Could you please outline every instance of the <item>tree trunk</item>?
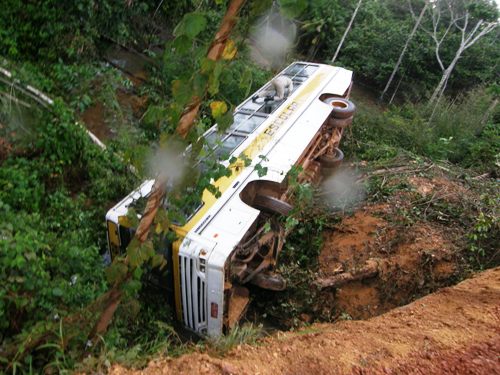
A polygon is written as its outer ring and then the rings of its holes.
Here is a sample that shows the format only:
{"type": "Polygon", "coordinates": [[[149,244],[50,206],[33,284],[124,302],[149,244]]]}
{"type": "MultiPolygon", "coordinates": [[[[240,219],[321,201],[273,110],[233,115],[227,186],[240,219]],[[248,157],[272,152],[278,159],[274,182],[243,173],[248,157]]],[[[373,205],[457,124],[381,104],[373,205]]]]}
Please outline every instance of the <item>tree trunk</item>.
{"type": "Polygon", "coordinates": [[[435,89],[430,99],[429,103],[431,104],[437,101],[441,96],[446,88],[447,83],[449,78],[455,67],[460,57],[464,50],[463,48],[458,49],[454,58],[447,68],[443,72],[443,74],[439,83],[435,89]]]}
{"type": "Polygon", "coordinates": [[[403,74],[400,79],[390,99],[388,103],[390,105],[391,105],[397,93],[402,82],[404,78],[404,74],[403,74]]]}
{"type": "Polygon", "coordinates": [[[487,121],[489,117],[497,105],[498,103],[498,98],[495,98],[487,110],[484,114],[481,120],[481,124],[483,125],[486,124],[487,121]]]}
{"type": "MultiPolygon", "coordinates": [[[[220,27],[213,40],[208,51],[207,56],[208,59],[215,61],[219,60],[224,50],[227,40],[237,21],[237,17],[240,10],[244,4],[246,0],[232,0],[229,5],[226,13],[223,19],[222,19],[220,27]]],[[[177,128],[177,132],[181,137],[185,138],[193,125],[198,114],[202,99],[199,97],[193,97],[190,103],[179,121],[177,128]]]]}
{"type": "Polygon", "coordinates": [[[434,108],[430,119],[432,119],[438,103],[446,88],[447,83],[459,59],[465,50],[472,46],[483,37],[494,30],[499,25],[498,21],[494,22],[485,23],[483,19],[478,20],[472,29],[468,29],[470,13],[467,9],[463,15],[454,12],[450,3],[446,3],[449,14],[451,18],[449,25],[443,35],[439,37],[438,28],[439,21],[441,14],[441,10],[439,6],[439,2],[433,2],[432,11],[436,13],[436,18],[433,17],[433,32],[426,31],[433,39],[435,43],[435,52],[436,58],[443,72],[441,79],[434,91],[429,101],[429,106],[434,104],[434,108]],[[445,69],[439,50],[452,25],[459,29],[461,34],[461,39],[460,44],[456,51],[453,59],[445,69]],[[461,25],[457,24],[459,20],[463,20],[461,25]]]}
{"type": "Polygon", "coordinates": [[[348,25],[343,35],[335,53],[332,59],[331,60],[332,63],[334,63],[344,42],[344,41],[352,26],[354,20],[362,3],[363,0],[359,0],[357,5],[352,16],[348,25]]]}
{"type": "Polygon", "coordinates": [[[373,259],[369,259],[364,266],[357,270],[346,272],[333,276],[329,278],[317,279],[316,283],[321,289],[335,287],[339,287],[348,283],[374,277],[379,273],[379,264],[377,260],[373,259]]]}
{"type": "Polygon", "coordinates": [[[383,91],[380,96],[379,100],[382,101],[384,96],[387,92],[397,72],[405,54],[407,49],[417,30],[420,24],[428,5],[428,3],[426,2],[419,15],[411,32],[406,41],[402,51],[387,83],[383,91]]]}
{"type": "Polygon", "coordinates": [[[107,293],[105,300],[105,306],[98,320],[94,326],[89,336],[94,339],[106,331],[109,325],[114,314],[120,303],[122,296],[122,291],[119,286],[115,286],[107,293]]]}
{"type": "MultiPolygon", "coordinates": [[[[246,0],[231,0],[229,4],[225,15],[207,53],[207,58],[216,61],[220,59],[228,38],[236,23],[239,12],[246,0]]],[[[145,211],[138,226],[135,237],[141,244],[147,240],[151,226],[158,210],[165,195],[165,186],[168,176],[160,175],[156,180],[148,200],[145,211]]],[[[122,290],[122,286],[131,277],[133,270],[129,270],[126,276],[122,282],[116,283],[108,293],[104,305],[102,312],[89,337],[93,339],[107,330],[113,316],[121,301],[123,295],[122,290]]],[[[198,115],[199,109],[202,101],[202,97],[194,96],[191,100],[181,117],[177,126],[177,132],[181,137],[185,138],[192,127],[198,115]]]]}

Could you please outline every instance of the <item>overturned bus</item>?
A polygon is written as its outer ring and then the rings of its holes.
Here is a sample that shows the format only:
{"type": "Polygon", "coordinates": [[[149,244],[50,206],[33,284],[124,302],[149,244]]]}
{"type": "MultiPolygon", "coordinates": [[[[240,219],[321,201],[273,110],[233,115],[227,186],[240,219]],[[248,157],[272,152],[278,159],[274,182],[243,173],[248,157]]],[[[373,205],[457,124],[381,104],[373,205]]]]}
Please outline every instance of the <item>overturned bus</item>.
{"type": "MultiPolygon", "coordinates": [[[[284,242],[285,232],[277,217],[292,211],[291,194],[287,176],[292,169],[300,170],[299,182],[317,182],[324,172],[336,167],[344,157],[338,146],[345,128],[351,124],[355,110],[354,104],[348,100],[352,85],[352,72],[342,68],[308,62],[294,62],[235,109],[234,122],[223,134],[217,131],[217,124],[203,135],[214,152],[232,156],[236,162],[222,161],[231,171],[231,175],[212,182],[222,194],[217,198],[206,189],[203,193],[200,205],[191,209],[184,225],[171,225],[178,238],[172,242],[165,241],[160,250],[167,259],[167,277],[163,280],[171,294],[177,317],[189,329],[201,335],[215,337],[228,331],[237,324],[247,308],[249,292],[245,285],[249,283],[271,290],[283,290],[286,286],[284,280],[275,272],[277,259],[284,242]],[[268,93],[272,89],[273,79],[285,77],[293,82],[287,95],[276,100],[267,99],[262,93],[268,93]],[[268,170],[264,176],[255,169],[257,165],[268,170]]],[[[108,211],[106,216],[110,254],[124,252],[135,232],[122,219],[137,200],[147,198],[155,181],[148,180],[108,211]]]]}

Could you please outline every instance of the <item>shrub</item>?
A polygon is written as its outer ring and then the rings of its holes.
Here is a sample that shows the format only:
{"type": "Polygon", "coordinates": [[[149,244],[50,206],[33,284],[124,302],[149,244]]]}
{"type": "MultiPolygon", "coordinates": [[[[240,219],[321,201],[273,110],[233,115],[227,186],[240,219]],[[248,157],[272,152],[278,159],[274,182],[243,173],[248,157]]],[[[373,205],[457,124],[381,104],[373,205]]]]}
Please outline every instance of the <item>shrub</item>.
{"type": "MultiPolygon", "coordinates": [[[[28,337],[35,336],[55,322],[82,309],[106,290],[103,260],[100,254],[105,249],[106,241],[104,218],[107,208],[131,189],[135,182],[125,165],[110,153],[92,144],[84,130],[77,125],[72,111],[61,101],[57,101],[50,112],[46,111],[38,115],[30,137],[25,138],[16,151],[0,164],[0,272],[0,332],[2,339],[2,347],[9,353],[28,337]]],[[[43,357],[57,356],[59,352],[52,347],[47,346],[31,356],[35,367],[44,365],[43,357]]],[[[61,331],[66,334],[68,327],[61,323],[61,331]]]]}
{"type": "Polygon", "coordinates": [[[425,104],[407,104],[397,107],[392,107],[383,113],[377,108],[360,105],[351,134],[347,136],[346,143],[349,151],[364,159],[371,160],[394,157],[397,152],[395,148],[401,148],[408,151],[437,160],[444,159],[466,167],[473,167],[479,170],[494,170],[498,169],[499,139],[499,131],[494,119],[498,116],[498,109],[490,107],[495,97],[484,89],[479,89],[452,100],[443,98],[432,115],[432,108],[425,104]]]}

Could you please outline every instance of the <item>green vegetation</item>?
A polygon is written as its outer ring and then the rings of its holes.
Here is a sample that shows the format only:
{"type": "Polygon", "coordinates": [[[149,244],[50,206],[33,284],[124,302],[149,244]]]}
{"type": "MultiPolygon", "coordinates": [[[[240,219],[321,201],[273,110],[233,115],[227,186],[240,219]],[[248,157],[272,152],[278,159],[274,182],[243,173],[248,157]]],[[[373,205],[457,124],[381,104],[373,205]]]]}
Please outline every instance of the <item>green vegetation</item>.
{"type": "MultiPolygon", "coordinates": [[[[361,8],[336,62],[351,69],[372,87],[382,90],[396,62],[404,44],[415,22],[410,12],[409,2],[396,0],[366,1],[361,8]]],[[[310,3],[308,9],[299,17],[303,22],[299,48],[308,59],[330,61],[353,12],[356,2],[352,1],[341,1],[319,0],[310,3]]],[[[402,65],[395,78],[402,81],[397,95],[404,100],[420,101],[427,91],[433,90],[440,78],[441,71],[435,57],[434,43],[426,31],[432,29],[430,17],[426,17],[410,44],[402,65]]],[[[453,96],[484,82],[490,83],[495,81],[496,62],[500,54],[500,49],[496,41],[499,33],[498,28],[472,46],[464,55],[449,83],[453,96]]],[[[496,4],[491,1],[467,1],[463,3],[471,9],[471,23],[480,18],[494,21],[498,18],[496,4]]],[[[441,51],[448,61],[453,55],[460,37],[458,31],[452,29],[441,47],[441,51]]],[[[423,5],[424,1],[412,0],[412,11],[417,15],[423,5]]],[[[450,18],[443,14],[441,28],[445,29],[450,18]]],[[[450,2],[455,6],[459,6],[461,1],[450,2]]]]}
{"type": "MultiPolygon", "coordinates": [[[[184,143],[194,142],[193,160],[204,156],[203,141],[195,141],[215,120],[223,127],[230,123],[232,109],[274,74],[250,62],[246,36],[259,15],[271,8],[272,1],[261,0],[245,6],[231,40],[235,49],[219,62],[209,61],[204,57],[229,1],[102,1],[80,0],[69,2],[7,0],[0,15],[0,67],[15,74],[12,80],[0,81],[0,285],[0,371],[56,373],[74,369],[105,369],[114,361],[141,367],[155,354],[176,355],[192,348],[192,344],[183,344],[172,326],[172,312],[165,306],[162,291],[142,287],[147,274],[141,267],[134,269],[125,288],[126,296],[105,335],[89,343],[89,332],[99,313],[99,298],[111,287],[124,263],[107,268],[103,259],[106,247],[105,211],[128,193],[148,172],[144,165],[145,156],[172,140],[177,122],[194,94],[208,99],[201,104],[200,117],[184,143]],[[103,56],[117,43],[138,52],[147,62],[142,80],[111,65],[103,56]],[[93,144],[79,123],[88,109],[102,108],[101,125],[110,134],[105,151],[93,144]],[[56,100],[51,107],[18,90],[11,82],[30,84],[56,100]],[[134,165],[139,172],[139,178],[130,172],[129,165],[134,165]]],[[[394,104],[387,105],[359,99],[355,124],[342,143],[343,150],[352,160],[368,162],[368,169],[389,166],[403,155],[413,160],[452,164],[475,187],[482,182],[473,178],[484,173],[486,179],[498,178],[500,167],[499,92],[496,72],[500,49],[497,29],[466,50],[450,79],[446,93],[434,106],[425,100],[438,83],[442,73],[434,57],[434,44],[423,29],[418,30],[398,73],[394,104]]],[[[310,303],[317,291],[305,287],[314,278],[324,229],[333,226],[340,216],[315,206],[312,188],[298,185],[295,199],[311,208],[285,219],[285,226],[293,229],[281,256],[281,271],[291,286],[284,293],[261,293],[267,302],[254,301],[270,316],[289,317],[288,327],[298,323],[298,315],[311,313],[310,303]]],[[[414,22],[404,1],[365,1],[336,63],[356,71],[356,79],[381,92],[414,22]]],[[[329,62],[353,11],[352,0],[282,1],[280,10],[299,24],[297,51],[288,60],[303,59],[329,62]]],[[[466,201],[466,208],[433,201],[426,212],[431,220],[443,212],[468,229],[464,245],[470,267],[478,270],[498,263],[498,193],[488,185],[479,201],[466,201]]],[[[188,174],[171,198],[178,206],[169,217],[157,218],[162,225],[195,201],[204,189],[211,186],[211,180],[228,173],[210,156],[207,161],[208,175],[188,174]]],[[[243,342],[253,342],[263,334],[260,326],[243,326],[208,346],[220,354],[243,342]]],[[[369,199],[376,201],[387,199],[409,185],[387,185],[383,177],[368,180],[369,199]]],[[[470,1],[474,19],[498,19],[487,0],[470,1]]],[[[443,56],[450,59],[456,50],[459,34],[452,30],[450,42],[443,46],[443,56]]],[[[135,257],[138,263],[160,263],[152,251],[147,257],[135,257]]],[[[403,214],[403,220],[414,220],[421,212],[414,211],[403,214]]],[[[416,0],[411,2],[416,10],[423,4],[416,0]]]]}
{"type": "Polygon", "coordinates": [[[498,244],[500,237],[498,229],[500,225],[500,221],[498,209],[500,198],[499,193],[494,191],[482,194],[477,206],[477,213],[467,236],[469,243],[469,259],[471,264],[475,267],[482,269],[492,267],[498,263],[498,244]]]}
{"type": "MultiPolygon", "coordinates": [[[[318,259],[323,243],[323,231],[333,228],[338,221],[340,217],[326,207],[321,199],[314,201],[310,199],[309,208],[287,218],[284,225],[288,225],[292,220],[293,228],[280,255],[279,273],[287,280],[287,289],[278,293],[258,289],[254,291],[257,296],[253,302],[263,314],[263,318],[273,321],[285,330],[300,325],[300,316],[304,314],[313,314],[314,302],[318,296],[319,290],[312,284],[317,275],[318,267],[318,259]]],[[[332,316],[323,316],[323,320],[330,320],[332,316]]],[[[309,188],[310,193],[315,193],[309,188]]]]}
{"type": "MultiPolygon", "coordinates": [[[[18,140],[14,153],[7,156],[0,167],[0,211],[3,219],[0,225],[0,260],[2,289],[0,295],[1,328],[3,345],[8,348],[12,340],[23,341],[40,329],[40,322],[48,321],[64,333],[63,317],[84,307],[106,290],[103,260],[100,253],[105,244],[102,208],[125,194],[136,183],[124,165],[108,152],[104,152],[91,143],[83,129],[76,124],[72,113],[62,102],[56,102],[52,112],[44,112],[35,120],[37,126],[18,140]]],[[[35,368],[41,366],[36,356],[30,356],[28,360],[35,368]]],[[[29,364],[24,362],[17,365],[23,369],[29,364]]],[[[47,347],[46,351],[52,351],[56,347],[47,347]]],[[[81,336],[80,341],[85,342],[86,338],[81,336]]]]}
{"type": "Polygon", "coordinates": [[[264,335],[264,331],[262,326],[260,325],[257,326],[251,323],[247,323],[240,326],[236,326],[231,332],[226,335],[213,340],[208,340],[208,346],[209,350],[213,350],[216,354],[221,355],[225,354],[233,348],[239,345],[246,344],[255,344],[260,337],[261,339],[264,335]]]}
{"type": "Polygon", "coordinates": [[[391,106],[383,112],[371,106],[361,106],[356,118],[352,134],[347,141],[347,153],[365,160],[389,159],[397,155],[397,150],[401,149],[437,160],[446,160],[464,167],[486,172],[491,171],[498,175],[500,164],[500,131],[498,125],[500,118],[500,111],[498,107],[490,108],[497,94],[491,89],[485,89],[481,87],[452,99],[442,99],[432,115],[433,108],[429,108],[425,103],[409,103],[398,106],[391,106]]]}

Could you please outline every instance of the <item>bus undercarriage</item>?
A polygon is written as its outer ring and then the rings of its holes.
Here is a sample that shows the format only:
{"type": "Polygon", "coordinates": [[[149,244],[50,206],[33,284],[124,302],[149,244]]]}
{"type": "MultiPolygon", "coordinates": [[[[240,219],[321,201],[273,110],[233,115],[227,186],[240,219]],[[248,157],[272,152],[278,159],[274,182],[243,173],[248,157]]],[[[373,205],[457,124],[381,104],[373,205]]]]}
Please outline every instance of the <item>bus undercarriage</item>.
{"type": "MultiPolygon", "coordinates": [[[[275,272],[277,260],[284,244],[287,233],[278,216],[287,216],[293,209],[292,203],[294,192],[293,186],[266,181],[258,180],[249,183],[240,194],[241,199],[247,204],[260,210],[261,214],[258,219],[236,247],[228,261],[224,289],[225,298],[228,302],[227,309],[224,313],[224,325],[227,329],[231,329],[238,323],[245,312],[249,302],[249,290],[243,285],[249,283],[264,289],[279,291],[286,289],[286,282],[281,275],[275,272]]],[[[305,150],[296,165],[300,173],[297,178],[297,183],[318,185],[324,176],[330,175],[343,159],[343,152],[338,148],[345,128],[351,125],[355,109],[354,105],[347,99],[327,96],[319,99],[333,106],[337,106],[305,150]],[[335,110],[339,108],[348,108],[340,113],[335,110]]]]}

